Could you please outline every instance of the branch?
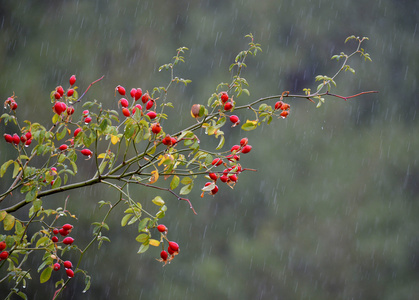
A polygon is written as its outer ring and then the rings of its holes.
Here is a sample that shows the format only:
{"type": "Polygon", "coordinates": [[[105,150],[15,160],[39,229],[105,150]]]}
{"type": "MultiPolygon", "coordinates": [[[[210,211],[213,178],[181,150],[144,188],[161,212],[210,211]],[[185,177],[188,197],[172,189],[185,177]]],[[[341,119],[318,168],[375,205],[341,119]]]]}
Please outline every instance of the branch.
{"type": "MultiPolygon", "coordinates": [[[[58,193],[69,190],[83,187],[95,184],[100,182],[99,178],[96,177],[89,180],[71,184],[53,189],[40,192],[37,194],[37,198],[40,198],[58,193]]],[[[27,202],[23,200],[14,205],[4,209],[4,211],[8,212],[8,213],[16,211],[22,207],[32,202],[27,202]]]]}
{"type": "Polygon", "coordinates": [[[352,98],[365,94],[374,93],[378,93],[378,91],[367,91],[363,92],[350,96],[346,97],[330,93],[327,90],[326,95],[328,95],[340,98],[345,100],[346,101],[348,99],[352,98]]]}
{"type": "Polygon", "coordinates": [[[78,99],[75,103],[77,103],[81,101],[81,100],[93,84],[97,83],[98,82],[103,79],[105,75],[104,75],[98,79],[94,81],[89,85],[85,91],[78,99]]]}

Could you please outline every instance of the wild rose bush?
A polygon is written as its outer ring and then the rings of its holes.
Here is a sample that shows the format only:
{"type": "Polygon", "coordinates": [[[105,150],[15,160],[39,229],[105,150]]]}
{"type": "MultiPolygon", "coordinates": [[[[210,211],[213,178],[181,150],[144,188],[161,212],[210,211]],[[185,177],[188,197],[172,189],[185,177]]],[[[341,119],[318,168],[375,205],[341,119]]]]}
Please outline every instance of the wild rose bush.
{"type": "Polygon", "coordinates": [[[292,107],[285,99],[302,98],[321,105],[325,102],[325,96],[336,97],[344,100],[374,91],[363,92],[347,97],[331,93],[336,84],[336,78],[344,71],[354,72],[347,62],[357,53],[366,60],[371,60],[360,45],[368,38],[350,37],[344,42],[353,40],[357,43],[354,51],[350,54],[341,53],[332,57],[339,62],[339,68],[333,76],[318,75],[314,80],[320,82],[313,93],[308,87],[300,94],[291,94],[288,90],[276,95],[260,98],[246,104],[238,104],[237,100],[242,94],[250,95],[248,84],[242,73],[246,67],[247,59],[261,51],[261,46],[248,34],[248,48],[238,53],[229,69],[232,81],[219,83],[206,103],[194,104],[191,108],[191,115],[197,121],[187,128],[171,128],[165,126],[168,119],[178,117],[169,113],[174,104],[170,100],[170,90],[174,84],[188,85],[192,80],[177,77],[175,72],[177,64],[185,62],[184,55],[187,47],[180,47],[171,62],[160,67],[159,71],[166,70],[170,71],[170,79],[166,87],[155,87],[148,90],[139,87],[125,88],[123,82],[110,90],[118,104],[119,110],[108,109],[96,101],[83,101],[92,84],[99,84],[102,77],[93,82],[79,96],[76,75],[70,76],[68,83],[56,87],[50,95],[52,121],[41,124],[27,120],[20,122],[18,98],[14,94],[4,101],[5,112],[1,117],[2,124],[14,123],[14,132],[5,133],[2,148],[15,153],[15,158],[1,163],[0,177],[9,176],[14,180],[9,187],[2,186],[0,197],[0,221],[6,233],[0,235],[0,267],[2,274],[1,282],[11,281],[15,284],[6,299],[14,294],[27,298],[21,288],[26,286],[33,272],[39,272],[41,283],[48,282],[53,272],[61,272],[63,278],[55,284],[54,299],[58,296],[74,276],[84,276],[86,284],[85,290],[89,289],[91,277],[83,267],[83,256],[90,247],[111,241],[104,234],[110,229],[106,221],[116,206],[124,206],[124,212],[121,216],[121,226],[136,225],[139,233],[134,239],[139,243],[138,253],[143,253],[152,248],[151,255],[165,265],[173,261],[180,252],[180,247],[176,241],[170,240],[170,231],[161,221],[167,215],[166,197],[184,201],[195,215],[194,200],[186,197],[193,190],[197,177],[205,177],[208,181],[201,187],[202,195],[216,195],[221,184],[233,188],[240,186],[239,179],[248,169],[241,159],[252,154],[252,144],[244,135],[236,144],[225,147],[223,127],[230,126],[243,131],[257,130],[261,124],[292,117],[292,107]],[[91,241],[86,245],[80,245],[72,233],[73,227],[71,220],[86,211],[69,212],[67,208],[66,192],[91,185],[104,185],[116,190],[120,196],[113,202],[98,201],[100,208],[106,211],[104,218],[95,222],[91,241]],[[154,197],[155,210],[149,211],[129,192],[132,185],[161,190],[161,196],[154,197]],[[80,180],[77,174],[85,159],[94,160],[95,174],[86,180],[80,180]],[[206,149],[197,133],[201,129],[218,141],[218,146],[213,149],[206,149]],[[56,209],[45,209],[43,203],[47,196],[61,194],[63,201],[56,209]],[[27,258],[35,252],[43,252],[43,258],[33,267],[27,258]],[[240,120],[240,113],[243,109],[254,112],[254,119],[240,120]],[[25,219],[16,217],[16,213],[25,207],[29,207],[29,213],[25,219]],[[66,253],[71,251],[78,255],[78,261],[68,261],[66,253]],[[11,200],[12,205],[5,207],[5,199],[11,200]],[[34,234],[28,234],[29,227],[34,234]]]}

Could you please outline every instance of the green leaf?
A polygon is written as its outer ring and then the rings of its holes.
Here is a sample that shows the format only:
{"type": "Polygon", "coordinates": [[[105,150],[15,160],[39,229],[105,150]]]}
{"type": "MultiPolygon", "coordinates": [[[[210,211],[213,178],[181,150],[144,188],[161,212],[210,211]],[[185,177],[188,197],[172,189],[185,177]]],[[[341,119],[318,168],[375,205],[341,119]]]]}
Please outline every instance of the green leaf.
{"type": "Polygon", "coordinates": [[[35,200],[37,195],[37,190],[38,189],[34,188],[32,189],[26,194],[25,199],[26,202],[31,202],[35,200]]]}
{"type": "Polygon", "coordinates": [[[103,133],[108,125],[108,119],[103,119],[99,127],[100,128],[103,133]]]}
{"type": "Polygon", "coordinates": [[[136,253],[143,253],[147,251],[149,247],[148,243],[147,245],[142,244],[144,245],[141,245],[138,252],[136,253]]]}
{"type": "Polygon", "coordinates": [[[85,281],[85,285],[86,285],[83,291],[82,292],[84,293],[89,290],[89,289],[91,285],[91,276],[87,275],[86,276],[85,281]]]}
{"type": "Polygon", "coordinates": [[[141,214],[138,216],[136,215],[132,217],[130,221],[126,224],[128,225],[132,225],[133,224],[140,218],[141,214]]]}
{"type": "Polygon", "coordinates": [[[74,173],[77,173],[78,168],[77,167],[76,163],[74,161],[70,161],[71,164],[73,168],[74,173]]]}
{"type": "Polygon", "coordinates": [[[170,185],[170,189],[174,190],[179,185],[180,181],[179,177],[175,175],[174,175],[171,181],[170,185]]]}
{"type": "Polygon", "coordinates": [[[60,116],[58,114],[54,114],[53,118],[52,119],[52,123],[55,124],[60,120],[60,116]]]}
{"type": "Polygon", "coordinates": [[[124,216],[121,221],[121,226],[123,227],[127,224],[128,220],[132,217],[132,214],[128,214],[124,216]]]}
{"type": "Polygon", "coordinates": [[[224,135],[221,135],[220,141],[217,147],[216,146],[216,150],[218,150],[222,148],[224,144],[225,140],[225,139],[224,135]]]}
{"type": "Polygon", "coordinates": [[[41,208],[42,204],[42,200],[40,199],[35,199],[37,200],[33,201],[33,204],[32,204],[34,208],[35,211],[37,211],[41,208]]]}
{"type": "Polygon", "coordinates": [[[45,236],[41,238],[37,241],[36,246],[37,247],[41,246],[39,245],[43,245],[51,240],[50,239],[50,238],[46,236],[45,236]]]}
{"type": "Polygon", "coordinates": [[[3,210],[4,211],[0,211],[0,222],[4,220],[7,215],[7,212],[3,210]]]}
{"type": "Polygon", "coordinates": [[[159,206],[163,206],[165,203],[163,199],[159,196],[156,196],[152,201],[153,203],[159,206]]]}
{"type": "Polygon", "coordinates": [[[144,229],[146,228],[147,224],[150,219],[151,218],[145,218],[139,222],[138,228],[138,232],[140,232],[144,229]]]}
{"type": "Polygon", "coordinates": [[[249,121],[249,119],[247,122],[242,125],[241,129],[245,131],[249,131],[253,130],[257,128],[257,122],[253,121],[249,121]]]}
{"type": "Polygon", "coordinates": [[[207,165],[211,163],[213,160],[213,156],[211,154],[207,154],[205,158],[205,164],[207,164],[207,165]]]}
{"type": "Polygon", "coordinates": [[[57,158],[58,163],[63,163],[65,161],[66,157],[65,155],[61,153],[58,158],[58,160],[57,158]]]}
{"type": "Polygon", "coordinates": [[[53,186],[52,184],[52,189],[57,188],[61,186],[61,180],[60,176],[56,176],[58,177],[54,180],[53,186]]]}
{"type": "Polygon", "coordinates": [[[248,89],[242,89],[240,92],[240,95],[243,91],[247,96],[250,96],[250,93],[248,89]]]}
{"type": "Polygon", "coordinates": [[[57,141],[58,140],[60,140],[64,138],[67,132],[67,128],[65,126],[62,131],[56,134],[57,141]]]}
{"type": "Polygon", "coordinates": [[[183,189],[180,190],[180,194],[182,195],[185,195],[190,193],[193,187],[193,183],[192,183],[190,184],[189,184],[181,188],[183,189]]]}
{"type": "Polygon", "coordinates": [[[15,160],[14,164],[14,168],[12,178],[15,178],[18,174],[20,170],[20,166],[15,160]]]}
{"type": "Polygon", "coordinates": [[[156,217],[160,219],[164,217],[165,216],[165,212],[161,210],[156,214],[156,217]]]}
{"type": "Polygon", "coordinates": [[[7,170],[7,169],[10,165],[11,164],[15,161],[12,160],[10,160],[4,163],[3,164],[0,169],[0,177],[3,177],[5,173],[7,170]]]}
{"type": "Polygon", "coordinates": [[[148,241],[150,237],[149,236],[149,235],[145,233],[143,233],[139,234],[136,238],[136,241],[140,243],[144,243],[148,241]]]}
{"type": "Polygon", "coordinates": [[[189,184],[193,182],[192,178],[188,177],[184,177],[181,181],[181,183],[185,185],[189,184]]]}
{"type": "Polygon", "coordinates": [[[25,232],[25,228],[21,222],[17,220],[16,219],[15,226],[15,230],[16,236],[22,237],[23,233],[25,232]]]}
{"type": "Polygon", "coordinates": [[[51,267],[46,267],[48,268],[44,269],[40,276],[40,283],[44,283],[48,281],[50,279],[52,272],[53,268],[51,267]]]}
{"type": "Polygon", "coordinates": [[[26,300],[28,299],[26,294],[20,291],[17,293],[17,295],[26,300]]]}
{"type": "Polygon", "coordinates": [[[7,230],[11,230],[14,227],[15,219],[13,215],[9,214],[7,214],[4,219],[3,222],[4,226],[4,230],[9,231],[7,230]]]}
{"type": "Polygon", "coordinates": [[[99,169],[99,173],[102,174],[103,174],[104,171],[108,163],[108,161],[103,161],[100,165],[99,169]]]}
{"type": "Polygon", "coordinates": [[[345,43],[352,39],[356,39],[357,38],[353,35],[350,36],[346,38],[344,43],[345,43]]]}

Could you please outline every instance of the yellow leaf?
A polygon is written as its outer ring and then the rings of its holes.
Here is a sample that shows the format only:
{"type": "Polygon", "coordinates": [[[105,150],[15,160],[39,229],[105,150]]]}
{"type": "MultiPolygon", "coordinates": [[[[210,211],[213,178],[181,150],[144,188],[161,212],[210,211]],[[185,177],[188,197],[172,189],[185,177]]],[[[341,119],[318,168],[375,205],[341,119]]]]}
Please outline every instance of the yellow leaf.
{"type": "Polygon", "coordinates": [[[7,230],[11,230],[14,226],[15,220],[14,216],[10,215],[12,214],[7,214],[3,221],[4,225],[4,230],[9,231],[7,230]]]}
{"type": "Polygon", "coordinates": [[[0,211],[0,222],[7,216],[7,212],[5,211],[0,211]]]}
{"type": "Polygon", "coordinates": [[[111,135],[111,141],[113,145],[117,144],[120,140],[121,139],[117,136],[113,135],[111,135]]]}
{"type": "Polygon", "coordinates": [[[102,153],[98,155],[98,158],[105,158],[106,154],[107,153],[102,153]]]}
{"type": "Polygon", "coordinates": [[[174,160],[173,156],[169,154],[165,154],[164,156],[161,155],[157,158],[161,160],[160,161],[158,164],[158,166],[162,165],[163,164],[167,164],[174,160]]]}
{"type": "Polygon", "coordinates": [[[257,120],[247,120],[246,123],[250,123],[254,125],[258,124],[257,123],[257,120]]]}
{"type": "Polygon", "coordinates": [[[155,170],[150,173],[152,174],[149,180],[150,184],[152,184],[156,182],[157,182],[157,181],[159,177],[159,175],[158,170],[155,170]]]}
{"type": "Polygon", "coordinates": [[[159,247],[160,241],[154,239],[150,239],[149,241],[149,245],[157,247],[158,245],[159,247]]]}

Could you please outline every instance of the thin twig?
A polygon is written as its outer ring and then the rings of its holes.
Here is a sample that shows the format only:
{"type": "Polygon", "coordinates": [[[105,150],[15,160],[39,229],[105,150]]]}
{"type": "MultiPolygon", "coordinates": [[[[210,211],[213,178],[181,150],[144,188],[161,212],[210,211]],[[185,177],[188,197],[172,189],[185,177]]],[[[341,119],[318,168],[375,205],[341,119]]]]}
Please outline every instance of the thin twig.
{"type": "Polygon", "coordinates": [[[85,91],[78,99],[75,103],[77,103],[81,101],[81,100],[93,84],[97,83],[98,82],[103,79],[105,75],[104,75],[98,79],[94,81],[89,85],[85,91]]]}

